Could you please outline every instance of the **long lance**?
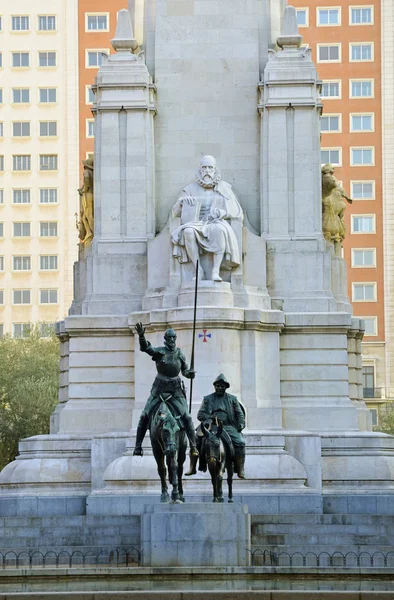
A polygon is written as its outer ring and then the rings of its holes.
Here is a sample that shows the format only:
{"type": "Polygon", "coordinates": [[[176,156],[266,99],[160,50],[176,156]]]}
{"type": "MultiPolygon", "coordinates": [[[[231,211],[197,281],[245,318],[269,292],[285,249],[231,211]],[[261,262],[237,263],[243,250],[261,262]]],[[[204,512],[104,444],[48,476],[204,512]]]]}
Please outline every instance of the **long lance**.
{"type": "MultiPolygon", "coordinates": [[[[197,305],[198,283],[199,262],[198,259],[196,263],[195,286],[194,308],[193,327],[192,347],[191,358],[191,363],[190,370],[194,371],[195,346],[196,321],[197,305]]],[[[189,409],[190,413],[192,408],[193,384],[193,378],[190,381],[190,390],[189,409]]]]}

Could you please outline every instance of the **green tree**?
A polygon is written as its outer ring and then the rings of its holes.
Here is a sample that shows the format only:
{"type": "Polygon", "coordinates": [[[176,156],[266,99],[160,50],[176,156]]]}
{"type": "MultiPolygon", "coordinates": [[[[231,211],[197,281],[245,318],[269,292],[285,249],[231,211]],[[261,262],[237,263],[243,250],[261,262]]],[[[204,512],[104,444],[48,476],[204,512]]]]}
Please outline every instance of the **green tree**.
{"type": "Polygon", "coordinates": [[[379,424],[374,427],[374,431],[377,431],[392,435],[394,435],[394,407],[388,405],[385,412],[381,411],[379,414],[379,424]]]}
{"type": "Polygon", "coordinates": [[[39,329],[35,327],[27,338],[15,339],[7,335],[0,338],[0,470],[7,464],[13,460],[18,453],[18,443],[21,439],[34,435],[45,434],[49,432],[49,422],[50,416],[56,405],[57,401],[59,370],[59,346],[58,341],[54,334],[44,338],[40,336],[39,329]]]}

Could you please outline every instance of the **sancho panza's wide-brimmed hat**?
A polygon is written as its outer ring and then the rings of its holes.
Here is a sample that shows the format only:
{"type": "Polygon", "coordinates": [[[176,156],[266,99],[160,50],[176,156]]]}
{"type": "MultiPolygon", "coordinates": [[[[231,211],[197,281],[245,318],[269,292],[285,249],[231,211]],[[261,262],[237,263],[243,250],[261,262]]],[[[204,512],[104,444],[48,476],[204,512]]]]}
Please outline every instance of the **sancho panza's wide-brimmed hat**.
{"type": "Polygon", "coordinates": [[[92,170],[94,170],[94,158],[89,156],[87,160],[82,160],[83,165],[89,169],[92,170]]]}
{"type": "Polygon", "coordinates": [[[230,384],[224,375],[224,374],[221,373],[216,379],[213,383],[214,386],[217,383],[222,382],[225,384],[226,388],[229,388],[230,386],[230,384]]]}

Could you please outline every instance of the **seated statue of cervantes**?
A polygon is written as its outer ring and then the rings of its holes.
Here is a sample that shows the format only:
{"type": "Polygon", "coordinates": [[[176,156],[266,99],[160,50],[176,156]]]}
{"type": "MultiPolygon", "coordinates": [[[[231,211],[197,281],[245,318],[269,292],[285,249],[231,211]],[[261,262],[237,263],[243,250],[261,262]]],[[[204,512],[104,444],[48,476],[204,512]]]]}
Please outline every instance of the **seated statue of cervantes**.
{"type": "MultiPolygon", "coordinates": [[[[222,281],[219,273],[221,268],[229,270],[240,265],[240,251],[236,235],[230,223],[232,219],[243,219],[243,211],[230,185],[222,180],[214,157],[208,155],[202,157],[195,181],[184,188],[182,194],[174,206],[172,211],[173,217],[181,217],[181,226],[172,232],[173,254],[181,263],[192,262],[195,268],[201,253],[209,253],[213,254],[213,265],[211,279],[215,281],[222,281]]],[[[203,270],[199,267],[199,278],[203,277],[203,270]]]]}

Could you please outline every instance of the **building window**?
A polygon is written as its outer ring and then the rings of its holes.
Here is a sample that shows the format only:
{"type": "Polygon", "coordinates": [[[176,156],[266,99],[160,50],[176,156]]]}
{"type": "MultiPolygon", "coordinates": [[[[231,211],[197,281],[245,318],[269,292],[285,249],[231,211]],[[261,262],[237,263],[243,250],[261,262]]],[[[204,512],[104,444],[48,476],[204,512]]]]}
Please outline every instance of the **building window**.
{"type": "Polygon", "coordinates": [[[4,137],[4,123],[2,122],[0,122],[0,138],[4,137]]]}
{"type": "Polygon", "coordinates": [[[375,233],[376,229],[375,219],[375,215],[351,215],[351,233],[375,233]]]}
{"type": "Polygon", "coordinates": [[[12,31],[29,31],[29,16],[12,16],[12,31]]]}
{"type": "Polygon", "coordinates": [[[13,171],[30,171],[31,169],[31,156],[29,155],[14,155],[13,158],[13,171]]]}
{"type": "Polygon", "coordinates": [[[369,411],[370,409],[372,420],[371,418],[372,424],[373,428],[374,427],[378,425],[378,409],[374,408],[369,408],[369,411]]]}
{"type": "Polygon", "coordinates": [[[321,164],[323,165],[329,163],[335,166],[339,166],[341,163],[341,149],[339,148],[322,148],[321,151],[321,164]]]}
{"type": "Polygon", "coordinates": [[[0,15],[0,31],[2,31],[2,18],[0,15]]]}
{"type": "Polygon", "coordinates": [[[351,181],[351,196],[353,200],[370,200],[375,198],[375,181],[351,181]]]}
{"type": "Polygon", "coordinates": [[[43,304],[57,304],[58,302],[58,290],[56,289],[41,289],[40,292],[40,303],[43,304]]]}
{"type": "Polygon", "coordinates": [[[341,116],[339,115],[324,115],[323,117],[322,115],[320,122],[321,132],[340,132],[341,128],[340,129],[340,124],[341,116]]]}
{"type": "Polygon", "coordinates": [[[13,323],[13,337],[16,338],[27,338],[30,336],[31,328],[31,324],[29,323],[13,323]]]}
{"type": "Polygon", "coordinates": [[[13,270],[16,271],[30,271],[31,269],[31,257],[29,256],[13,256],[13,270]]]}
{"type": "Polygon", "coordinates": [[[28,88],[14,88],[12,91],[12,102],[16,104],[17,104],[21,103],[26,104],[30,103],[30,89],[28,88]]]}
{"type": "Polygon", "coordinates": [[[3,68],[3,54],[4,53],[0,52],[0,68],[3,68]]]}
{"type": "Polygon", "coordinates": [[[56,67],[56,52],[39,52],[39,67],[56,67]]]}
{"type": "Polygon", "coordinates": [[[317,25],[322,26],[333,26],[341,24],[341,8],[317,8],[317,25]]]}
{"type": "Polygon", "coordinates": [[[40,171],[50,171],[57,170],[58,168],[58,156],[56,155],[40,155],[40,167],[39,165],[40,171]]]}
{"type": "Polygon", "coordinates": [[[30,189],[13,189],[13,204],[30,204],[31,198],[30,189]]]}
{"type": "Polygon", "coordinates": [[[375,370],[374,366],[368,365],[363,365],[362,368],[363,398],[374,398],[375,396],[374,390],[375,386],[375,370]]]}
{"type": "Polygon", "coordinates": [[[55,331],[55,323],[42,323],[39,325],[40,335],[40,336],[44,338],[51,337],[55,331]]]}
{"type": "Polygon", "coordinates": [[[297,8],[296,11],[297,19],[297,23],[299,27],[307,27],[309,23],[309,9],[307,8],[297,8]]]}
{"type": "Polygon", "coordinates": [[[108,20],[108,14],[86,14],[86,31],[109,31],[108,20]]]}
{"type": "Polygon", "coordinates": [[[0,189],[0,204],[3,204],[4,202],[4,189],[0,189]]]}
{"type": "Polygon", "coordinates": [[[353,132],[370,132],[374,130],[374,114],[352,114],[351,117],[350,130],[353,132]]]}
{"type": "Polygon", "coordinates": [[[365,333],[366,336],[377,336],[378,332],[378,328],[377,317],[371,317],[363,316],[358,318],[362,319],[364,321],[365,333]]]}
{"type": "MultiPolygon", "coordinates": [[[[4,305],[4,290],[0,290],[0,305],[4,305]]],[[[3,335],[3,333],[0,333],[0,335],[3,335]]]]}
{"type": "Polygon", "coordinates": [[[361,148],[355,147],[357,148],[350,148],[351,154],[351,166],[371,165],[375,164],[374,163],[374,148],[361,148]]]}
{"type": "Polygon", "coordinates": [[[375,282],[371,282],[367,283],[352,283],[352,302],[376,302],[376,287],[377,287],[375,282]]]}
{"type": "Polygon", "coordinates": [[[4,170],[4,155],[0,155],[0,172],[3,172],[4,170]]]}
{"type": "Polygon", "coordinates": [[[373,6],[362,6],[364,7],[358,6],[360,7],[350,7],[350,25],[368,25],[373,24],[373,6]]]}
{"type": "Polygon", "coordinates": [[[359,44],[350,44],[350,61],[360,61],[358,62],[367,61],[373,61],[373,43],[361,43],[359,44]]]}
{"type": "Polygon", "coordinates": [[[57,99],[57,92],[56,88],[40,88],[39,93],[39,102],[42,103],[56,103],[57,99]]]}
{"type": "Polygon", "coordinates": [[[56,221],[54,222],[40,222],[40,237],[57,237],[58,233],[58,225],[56,221]]]}
{"type": "Polygon", "coordinates": [[[55,121],[41,121],[39,125],[39,133],[40,137],[56,137],[57,135],[57,122],[55,121]]]}
{"type": "Polygon", "coordinates": [[[4,89],[0,88],[0,104],[4,103],[3,102],[3,90],[4,89]]]}
{"type": "Polygon", "coordinates": [[[86,104],[93,104],[95,101],[95,95],[91,87],[92,86],[86,86],[86,104]]]}
{"type": "Polygon", "coordinates": [[[13,292],[13,304],[31,304],[31,290],[29,289],[14,289],[13,292]]]}
{"type": "Polygon", "coordinates": [[[49,270],[51,271],[58,270],[58,256],[56,255],[41,255],[40,258],[40,270],[49,270]]]}
{"type": "Polygon", "coordinates": [[[13,122],[13,137],[30,137],[30,122],[13,122]]]}
{"type": "Polygon", "coordinates": [[[4,237],[4,223],[2,222],[0,222],[0,236],[1,238],[4,237]]]}
{"type": "Polygon", "coordinates": [[[108,51],[104,50],[89,50],[87,51],[86,52],[86,67],[89,68],[96,68],[102,65],[104,60],[104,56],[108,56],[108,51]]]}
{"type": "Polygon", "coordinates": [[[4,256],[0,256],[0,271],[4,271],[4,256]]]}
{"type": "Polygon", "coordinates": [[[341,44],[321,45],[318,44],[317,48],[318,50],[318,62],[340,62],[341,58],[341,44]]]}
{"type": "Polygon", "coordinates": [[[13,237],[30,237],[31,233],[31,223],[29,222],[14,222],[13,225],[13,237]]]}
{"type": "Polygon", "coordinates": [[[94,138],[95,132],[95,120],[93,119],[87,119],[86,122],[86,137],[90,138],[94,138]]]}
{"type": "Polygon", "coordinates": [[[17,68],[26,68],[30,66],[30,56],[29,52],[13,52],[12,55],[12,67],[17,68]]]}
{"type": "Polygon", "coordinates": [[[350,98],[372,98],[374,94],[374,88],[373,83],[375,82],[371,79],[372,80],[350,80],[350,98]]]}
{"type": "Polygon", "coordinates": [[[57,194],[57,189],[55,188],[42,188],[39,190],[40,194],[39,199],[40,204],[48,204],[52,203],[53,204],[57,203],[58,199],[57,194]]]}
{"type": "Polygon", "coordinates": [[[366,267],[364,268],[376,267],[376,249],[359,249],[352,248],[352,267],[357,268],[366,267]]]}
{"type": "Polygon", "coordinates": [[[42,15],[38,16],[38,30],[41,31],[55,31],[56,29],[56,16],[52,15],[42,15]]]}

